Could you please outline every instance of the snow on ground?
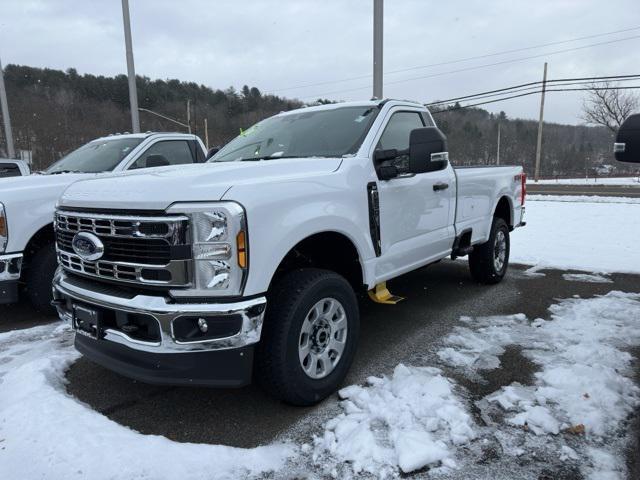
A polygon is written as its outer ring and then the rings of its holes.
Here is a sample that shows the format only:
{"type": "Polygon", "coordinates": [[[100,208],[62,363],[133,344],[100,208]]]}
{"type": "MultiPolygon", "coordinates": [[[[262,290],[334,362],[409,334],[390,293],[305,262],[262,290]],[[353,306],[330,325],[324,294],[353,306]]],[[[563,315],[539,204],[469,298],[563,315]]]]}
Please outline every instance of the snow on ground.
{"type": "Polygon", "coordinates": [[[599,203],[567,200],[573,197],[566,197],[567,201],[527,201],[525,219],[527,224],[524,228],[515,230],[511,237],[511,261],[541,268],[545,267],[607,273],[607,272],[640,273],[640,251],[637,241],[640,236],[640,204],[628,203],[599,203]]]}
{"type": "Polygon", "coordinates": [[[564,280],[591,283],[613,283],[613,280],[602,275],[588,274],[563,274],[564,280]]]}
{"type": "Polygon", "coordinates": [[[352,386],[342,389],[339,393],[344,413],[328,422],[323,435],[315,439],[314,460],[325,468],[329,466],[333,469],[348,461],[355,474],[361,471],[382,476],[393,474],[397,466],[404,472],[411,472],[429,465],[456,467],[453,457],[455,446],[469,442],[475,436],[472,419],[463,403],[454,392],[452,382],[443,376],[439,369],[428,367],[408,367],[400,364],[395,369],[391,378],[383,377],[370,377],[366,386],[352,386]]]}
{"type": "Polygon", "coordinates": [[[640,198],[626,197],[597,196],[595,195],[552,195],[528,194],[526,198],[527,201],[544,201],[580,203],[623,203],[640,204],[640,198]]]}
{"type": "Polygon", "coordinates": [[[400,472],[421,471],[421,475],[444,475],[448,478],[475,478],[472,472],[481,462],[477,456],[490,445],[497,445],[508,478],[530,478],[541,463],[557,469],[574,468],[586,478],[624,479],[626,469],[624,461],[625,427],[633,411],[640,403],[640,389],[633,382],[632,356],[625,350],[640,345],[640,294],[612,292],[606,295],[589,299],[571,298],[552,306],[550,320],[528,319],[524,314],[461,319],[463,324],[446,337],[437,355],[445,368],[398,366],[390,377],[370,377],[365,385],[347,387],[340,392],[342,413],[327,422],[323,433],[301,451],[310,452],[316,471],[335,478],[352,478],[364,473],[381,478],[394,477],[400,472]],[[539,368],[530,385],[515,383],[505,385],[475,402],[476,416],[463,387],[445,375],[464,376],[475,382],[489,371],[499,368],[505,348],[514,346],[539,368]]]}
{"type": "MultiPolygon", "coordinates": [[[[633,176],[631,177],[609,177],[587,178],[559,179],[549,179],[539,180],[537,183],[540,184],[574,185],[640,185],[640,176],[633,176]]],[[[527,178],[527,184],[535,185],[536,183],[532,178],[527,178]]]]}
{"type": "Polygon", "coordinates": [[[279,444],[251,449],[243,449],[212,445],[178,443],[161,436],[144,435],[115,423],[65,392],[65,369],[80,356],[72,346],[72,333],[66,326],[50,325],[0,334],[0,479],[35,478],[65,479],[72,478],[109,479],[234,479],[260,475],[264,472],[279,470],[296,451],[292,445],[279,444]]]}
{"type": "Polygon", "coordinates": [[[445,340],[446,346],[437,353],[445,364],[462,371],[471,378],[476,378],[478,373],[500,367],[500,356],[508,345],[520,346],[524,355],[540,367],[532,385],[510,384],[491,394],[476,403],[494,438],[498,439],[503,451],[519,457],[526,453],[561,452],[560,461],[576,461],[586,478],[623,479],[625,474],[624,445],[620,445],[625,425],[633,411],[640,403],[640,388],[633,383],[632,356],[625,350],[640,345],[640,294],[612,292],[606,295],[589,299],[570,298],[552,306],[550,320],[536,319],[531,321],[522,314],[481,318],[463,318],[465,326],[456,328],[445,340]],[[535,437],[544,436],[546,442],[536,444],[535,437]],[[583,441],[575,442],[577,436],[583,441]]]}

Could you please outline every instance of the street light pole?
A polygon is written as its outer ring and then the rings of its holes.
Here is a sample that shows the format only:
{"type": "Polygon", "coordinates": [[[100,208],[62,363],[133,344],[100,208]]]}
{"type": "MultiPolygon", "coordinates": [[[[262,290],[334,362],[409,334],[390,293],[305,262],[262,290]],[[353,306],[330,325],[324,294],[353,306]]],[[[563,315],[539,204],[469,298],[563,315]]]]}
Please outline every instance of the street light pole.
{"type": "Polygon", "coordinates": [[[7,154],[9,158],[15,158],[15,153],[10,119],[3,74],[2,65],[0,60],[0,103],[4,127],[7,146],[7,154]]]}
{"type": "Polygon", "coordinates": [[[383,0],[374,0],[373,43],[373,97],[379,99],[383,99],[383,0]]]}
{"type": "Polygon", "coordinates": [[[138,108],[138,102],[136,80],[132,47],[131,29],[130,25],[129,4],[128,0],[122,0],[122,5],[125,41],[129,92],[132,124],[132,129],[133,133],[140,133],[140,126],[138,108]]]}

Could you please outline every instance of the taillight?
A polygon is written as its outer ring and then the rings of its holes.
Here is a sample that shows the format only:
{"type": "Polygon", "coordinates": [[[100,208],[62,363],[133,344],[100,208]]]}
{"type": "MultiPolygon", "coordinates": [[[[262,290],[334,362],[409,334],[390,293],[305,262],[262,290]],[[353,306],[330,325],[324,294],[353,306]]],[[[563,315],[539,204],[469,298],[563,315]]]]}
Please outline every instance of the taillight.
{"type": "Polygon", "coordinates": [[[521,203],[522,207],[525,203],[526,189],[526,173],[523,172],[521,176],[521,203]]]}

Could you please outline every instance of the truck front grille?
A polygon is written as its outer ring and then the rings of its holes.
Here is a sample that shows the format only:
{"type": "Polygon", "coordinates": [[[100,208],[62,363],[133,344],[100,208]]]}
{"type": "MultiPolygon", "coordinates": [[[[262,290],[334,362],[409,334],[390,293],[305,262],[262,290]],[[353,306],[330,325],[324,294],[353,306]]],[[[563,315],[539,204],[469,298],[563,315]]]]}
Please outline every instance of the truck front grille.
{"type": "Polygon", "coordinates": [[[70,212],[61,210],[56,213],[55,226],[58,255],[60,263],[66,270],[81,275],[106,279],[110,281],[151,285],[186,286],[190,285],[191,257],[191,249],[187,239],[188,216],[135,216],[112,215],[100,213],[70,212]],[[99,259],[91,261],[82,258],[73,248],[73,237],[80,232],[89,232],[98,237],[104,246],[104,252],[99,259]]]}

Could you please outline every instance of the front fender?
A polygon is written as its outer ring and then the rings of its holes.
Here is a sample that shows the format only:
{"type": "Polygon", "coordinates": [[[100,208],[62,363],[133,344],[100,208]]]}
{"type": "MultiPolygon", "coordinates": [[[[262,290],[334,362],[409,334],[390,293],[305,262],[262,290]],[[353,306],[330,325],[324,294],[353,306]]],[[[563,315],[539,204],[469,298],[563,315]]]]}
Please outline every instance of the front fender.
{"type": "Polygon", "coordinates": [[[368,259],[376,257],[369,235],[368,210],[366,199],[366,189],[357,189],[341,188],[329,180],[317,179],[289,182],[285,186],[279,183],[259,185],[259,196],[251,186],[235,186],[225,195],[225,199],[234,200],[242,204],[247,213],[249,244],[249,274],[244,292],[246,296],[261,294],[267,291],[276,269],[287,254],[296,244],[315,234],[326,232],[334,232],[342,234],[352,242],[358,253],[363,270],[363,280],[368,284],[374,274],[364,267],[368,259]]]}

